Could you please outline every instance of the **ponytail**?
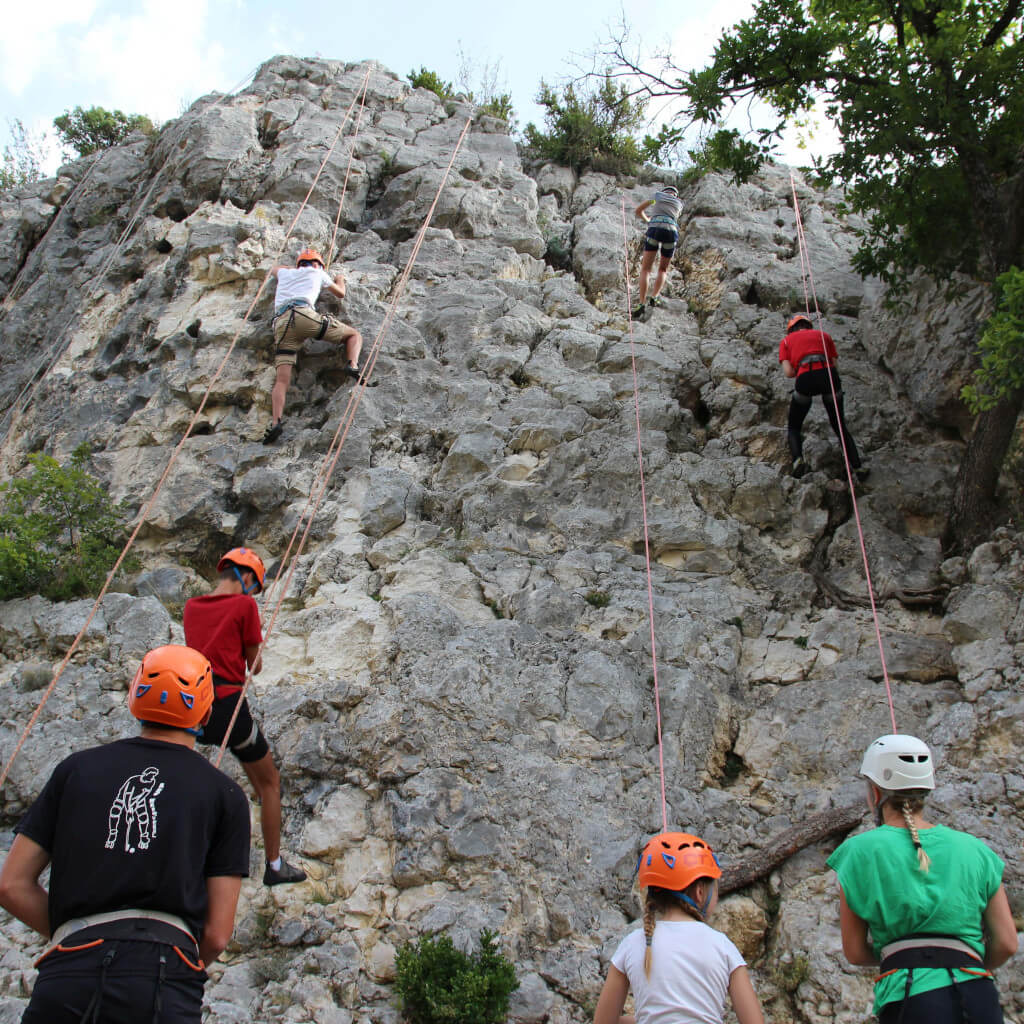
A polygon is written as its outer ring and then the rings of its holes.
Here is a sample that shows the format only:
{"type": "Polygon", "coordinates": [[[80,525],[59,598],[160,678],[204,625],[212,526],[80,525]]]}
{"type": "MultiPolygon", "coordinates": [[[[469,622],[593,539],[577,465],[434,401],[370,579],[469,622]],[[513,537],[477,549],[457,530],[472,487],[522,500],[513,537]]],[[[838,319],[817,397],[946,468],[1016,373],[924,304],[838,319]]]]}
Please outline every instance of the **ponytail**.
{"type": "Polygon", "coordinates": [[[645,938],[644,969],[645,977],[650,978],[652,959],[652,945],[653,935],[656,923],[655,916],[658,905],[661,901],[655,893],[648,889],[644,903],[643,928],[645,938]]]}
{"type": "Polygon", "coordinates": [[[929,873],[931,861],[921,842],[917,826],[914,820],[914,812],[921,809],[924,801],[919,798],[896,798],[894,802],[902,814],[917,854],[919,868],[922,873],[929,873]]]}

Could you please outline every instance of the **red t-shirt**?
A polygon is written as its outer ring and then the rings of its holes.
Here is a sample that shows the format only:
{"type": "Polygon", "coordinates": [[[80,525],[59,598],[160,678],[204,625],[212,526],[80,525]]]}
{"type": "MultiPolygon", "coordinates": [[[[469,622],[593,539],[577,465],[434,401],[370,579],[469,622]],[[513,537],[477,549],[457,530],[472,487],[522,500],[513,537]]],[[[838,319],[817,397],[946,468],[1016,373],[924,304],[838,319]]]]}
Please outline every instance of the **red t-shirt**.
{"type": "MultiPolygon", "coordinates": [[[[226,680],[237,683],[239,690],[244,683],[246,671],[245,647],[260,645],[262,637],[258,606],[250,594],[211,594],[192,598],[185,603],[183,618],[186,644],[202,653],[210,662],[214,673],[226,680]]],[[[217,687],[217,697],[226,696],[233,691],[223,687],[217,687]]]]}
{"type": "Polygon", "coordinates": [[[827,333],[812,329],[803,329],[787,334],[780,343],[779,354],[779,362],[788,360],[797,370],[798,374],[817,368],[822,368],[823,364],[819,361],[810,362],[800,365],[802,359],[808,355],[825,353],[831,367],[837,358],[837,351],[832,338],[827,333]]]}

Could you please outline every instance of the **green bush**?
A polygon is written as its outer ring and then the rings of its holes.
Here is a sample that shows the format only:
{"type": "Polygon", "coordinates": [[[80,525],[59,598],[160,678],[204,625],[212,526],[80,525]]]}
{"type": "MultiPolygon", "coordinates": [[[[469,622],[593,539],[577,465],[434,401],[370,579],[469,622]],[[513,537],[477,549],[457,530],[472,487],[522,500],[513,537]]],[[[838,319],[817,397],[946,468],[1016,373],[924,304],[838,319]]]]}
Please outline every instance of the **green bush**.
{"type": "Polygon", "coordinates": [[[421,936],[418,942],[405,944],[397,951],[395,988],[401,999],[404,1016],[410,1024],[496,1024],[506,1019],[510,995],[518,986],[513,965],[497,948],[495,933],[485,929],[480,936],[479,950],[471,956],[456,949],[447,933],[437,937],[421,936]]]}
{"type": "Polygon", "coordinates": [[[0,485],[0,600],[39,594],[56,601],[79,597],[99,589],[124,544],[127,510],[112,503],[103,485],[86,470],[90,448],[85,443],[76,449],[68,465],[62,466],[50,456],[38,453],[29,457],[32,473],[0,485]]]}
{"type": "Polygon", "coordinates": [[[421,66],[419,72],[411,71],[407,77],[413,88],[424,88],[434,93],[444,102],[453,96],[453,86],[451,82],[444,82],[436,73],[421,66]]]}
{"type": "Polygon", "coordinates": [[[136,130],[148,135],[155,131],[154,125],[149,118],[142,115],[127,115],[119,110],[109,111],[99,106],[86,110],[76,105],[75,110],[56,117],[53,122],[64,145],[74,150],[83,157],[102,149],[118,145],[136,130]]]}
{"type": "Polygon", "coordinates": [[[537,157],[570,166],[578,171],[590,168],[615,174],[635,174],[643,160],[657,161],[660,150],[658,141],[647,136],[641,145],[635,137],[645,119],[645,101],[630,99],[625,84],[616,85],[611,76],[605,76],[596,91],[581,95],[572,84],[564,86],[559,94],[542,81],[537,101],[544,108],[547,132],[541,132],[531,122],[524,131],[527,145],[537,157]]]}

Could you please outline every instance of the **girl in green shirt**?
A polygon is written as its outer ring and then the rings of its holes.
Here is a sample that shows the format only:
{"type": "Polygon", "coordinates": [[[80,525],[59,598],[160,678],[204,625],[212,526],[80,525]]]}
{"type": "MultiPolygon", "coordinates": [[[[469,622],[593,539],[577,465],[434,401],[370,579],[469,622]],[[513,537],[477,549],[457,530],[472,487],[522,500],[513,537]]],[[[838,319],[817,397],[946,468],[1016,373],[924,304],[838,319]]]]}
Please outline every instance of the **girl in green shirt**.
{"type": "Polygon", "coordinates": [[[874,1010],[882,1024],[1001,1024],[1003,1016],[990,972],[1017,952],[1016,929],[1002,882],[1004,862],[983,843],[969,834],[927,822],[922,815],[925,796],[935,787],[932,759],[927,745],[910,735],[887,735],[870,744],[860,770],[867,779],[867,798],[878,828],[845,840],[827,862],[837,873],[840,885],[840,922],[844,954],[853,965],[882,965],[875,984],[874,1010]]]}

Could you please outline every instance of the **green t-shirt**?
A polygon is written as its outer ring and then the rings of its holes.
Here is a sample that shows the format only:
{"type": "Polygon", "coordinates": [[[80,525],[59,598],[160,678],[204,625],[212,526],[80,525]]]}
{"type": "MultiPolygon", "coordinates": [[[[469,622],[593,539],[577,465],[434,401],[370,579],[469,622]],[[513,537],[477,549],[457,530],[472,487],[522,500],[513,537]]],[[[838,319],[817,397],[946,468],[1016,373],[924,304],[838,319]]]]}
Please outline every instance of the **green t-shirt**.
{"type": "MultiPolygon", "coordinates": [[[[849,908],[869,926],[872,945],[877,955],[886,944],[914,935],[929,934],[957,937],[985,956],[981,914],[1001,883],[1005,863],[981,841],[966,833],[939,825],[919,831],[921,842],[932,862],[929,873],[920,871],[916,852],[907,829],[884,825],[845,840],[828,859],[828,866],[835,870],[849,908]]],[[[904,968],[876,981],[874,1010],[904,998],[907,972],[904,968]]],[[[940,968],[915,968],[911,996],[950,985],[949,971],[940,968]]],[[[978,975],[955,969],[956,981],[973,981],[978,975]]]]}

